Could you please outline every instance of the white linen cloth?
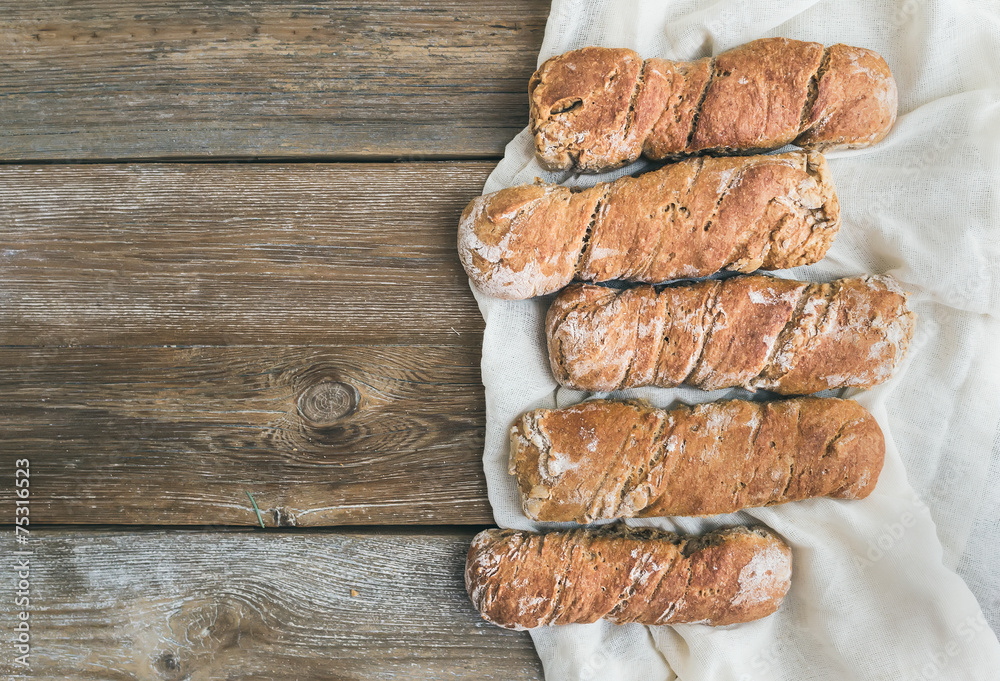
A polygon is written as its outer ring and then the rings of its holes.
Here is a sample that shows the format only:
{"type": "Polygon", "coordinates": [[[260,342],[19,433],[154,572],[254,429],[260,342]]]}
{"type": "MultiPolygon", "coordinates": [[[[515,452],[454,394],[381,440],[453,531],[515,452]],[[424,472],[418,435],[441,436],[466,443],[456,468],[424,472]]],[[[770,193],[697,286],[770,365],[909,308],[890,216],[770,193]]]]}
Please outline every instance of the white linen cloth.
{"type": "MultiPolygon", "coordinates": [[[[899,119],[887,139],[874,147],[828,155],[842,206],[843,227],[824,261],[777,275],[819,281],[867,273],[892,273],[912,292],[911,303],[920,318],[907,356],[889,383],[854,396],[878,418],[887,440],[886,464],[875,492],[864,501],[813,500],[707,519],[660,519],[629,522],[698,533],[720,525],[758,521],[778,531],[794,549],[793,588],[776,615],[754,623],[717,628],[700,625],[651,627],[603,623],[542,628],[531,632],[549,681],[574,679],[720,681],[1000,680],[1000,525],[1000,165],[1000,3],[966,0],[646,1],[554,0],[538,61],[586,45],[635,48],[644,57],[691,59],[717,53],[759,37],[780,36],[831,44],[840,42],[874,49],[886,58],[899,85],[899,119]]],[[[484,464],[495,520],[503,527],[545,529],[522,515],[514,481],[507,473],[507,430],[517,415],[530,408],[566,406],[589,396],[558,388],[549,370],[542,321],[551,297],[515,302],[495,300],[474,290],[486,322],[481,365],[488,409],[484,464]]],[[[585,185],[640,170],[642,162],[610,174],[581,176],[544,172],[534,159],[532,139],[525,130],[508,145],[505,157],[484,186],[484,193],[535,180],[585,185]]],[[[659,406],[748,395],[740,390],[707,392],[682,388],[629,390],[619,396],[642,397],[659,406]]]]}

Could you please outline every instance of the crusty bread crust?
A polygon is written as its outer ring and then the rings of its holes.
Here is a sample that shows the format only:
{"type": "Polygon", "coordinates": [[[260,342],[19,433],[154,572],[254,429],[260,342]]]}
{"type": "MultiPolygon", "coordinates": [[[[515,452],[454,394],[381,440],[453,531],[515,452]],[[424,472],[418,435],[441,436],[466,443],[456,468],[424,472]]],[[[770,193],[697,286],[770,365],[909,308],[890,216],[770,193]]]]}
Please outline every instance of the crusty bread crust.
{"type": "Polygon", "coordinates": [[[596,400],[557,410],[538,409],[522,415],[511,428],[510,473],[516,476],[525,514],[533,520],[591,522],[598,519],[718,514],[816,497],[863,499],[874,489],[884,461],[884,437],[875,419],[855,401],[827,398],[802,398],[770,402],[734,400],[661,410],[640,402],[596,400]]]}
{"type": "Polygon", "coordinates": [[[839,205],[825,158],[817,152],[797,152],[779,155],[729,158],[700,158],[676,163],[637,177],[628,177],[576,191],[557,185],[524,185],[475,198],[464,211],[459,225],[458,248],[462,263],[476,287],[492,296],[510,299],[526,298],[559,290],[575,278],[596,282],[614,279],[653,283],[682,278],[707,276],[722,270],[742,271],[786,268],[816,262],[824,256],[840,227],[839,205]]]}
{"type": "Polygon", "coordinates": [[[886,62],[872,50],[839,44],[825,49],[821,44],[777,38],[755,40],[716,56],[692,62],[643,59],[632,50],[589,47],[552,57],[540,66],[529,82],[530,124],[540,162],[548,169],[598,172],[625,165],[642,155],[657,160],[700,154],[751,153],[779,148],[790,142],[814,150],[872,145],[885,137],[896,118],[897,88],[886,62]]]}
{"type": "Polygon", "coordinates": [[[844,387],[870,387],[887,380],[906,352],[916,318],[908,308],[906,294],[890,276],[872,276],[842,279],[824,285],[757,275],[668,286],[658,291],[647,285],[621,291],[593,285],[573,285],[559,294],[550,306],[545,324],[551,369],[559,384],[581,390],[600,392],[650,385],[668,388],[686,383],[707,390],[735,387],[797,395],[844,387]]]}
{"type": "Polygon", "coordinates": [[[838,44],[827,48],[825,68],[821,67],[815,99],[802,131],[795,141],[799,146],[822,151],[869,146],[883,139],[895,121],[898,96],[895,82],[883,58],[871,50],[838,44]]]}
{"type": "Polygon", "coordinates": [[[776,612],[791,583],[792,552],[783,541],[765,528],[735,528],[720,530],[701,537],[689,538],[657,530],[615,526],[540,534],[512,530],[488,529],[475,536],[468,554],[464,578],[469,596],[485,620],[509,629],[527,629],[546,625],[593,622],[602,618],[618,624],[636,622],[649,625],[691,623],[723,625],[756,620],[776,612]]]}

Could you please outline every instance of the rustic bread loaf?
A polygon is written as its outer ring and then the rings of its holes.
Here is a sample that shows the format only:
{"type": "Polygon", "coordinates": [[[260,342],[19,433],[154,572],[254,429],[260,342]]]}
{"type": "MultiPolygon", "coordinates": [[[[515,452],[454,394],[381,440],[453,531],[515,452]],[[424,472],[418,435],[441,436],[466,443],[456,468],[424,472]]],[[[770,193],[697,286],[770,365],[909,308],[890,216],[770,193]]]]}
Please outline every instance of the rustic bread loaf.
{"type": "Polygon", "coordinates": [[[511,428],[510,473],[516,476],[525,514],[534,520],[590,522],[597,519],[633,517],[711,515],[823,496],[847,499],[865,498],[874,488],[883,465],[885,439],[874,417],[854,401],[829,398],[799,398],[772,402],[734,400],[659,410],[643,403],[597,400],[558,410],[539,409],[525,413],[511,428]]]}
{"type": "Polygon", "coordinates": [[[546,330],[551,368],[557,381],[565,386],[588,391],[607,391],[648,385],[670,387],[684,383],[708,390],[737,386],[753,390],[761,388],[784,394],[806,394],[845,386],[869,387],[886,380],[906,352],[916,317],[908,310],[906,294],[890,276],[873,276],[843,279],[820,285],[759,275],[750,275],[666,287],[659,291],[648,285],[620,291],[595,285],[573,285],[555,298],[547,314],[546,330]]]}
{"type": "Polygon", "coordinates": [[[458,246],[461,262],[478,289],[498,298],[519,299],[555,292],[575,278],[592,281],[619,279],[642,282],[661,282],[673,279],[707,276],[724,269],[747,272],[759,269],[780,269],[816,262],[824,256],[839,228],[839,206],[826,162],[822,154],[798,152],[780,155],[731,158],[700,158],[676,163],[637,177],[627,177],[582,190],[539,184],[514,187],[473,199],[464,211],[459,225],[458,246]]]}
{"type": "Polygon", "coordinates": [[[816,150],[869,146],[886,136],[896,117],[898,91],[885,59],[871,50],[839,44],[826,48],[819,44],[771,37],[751,42],[713,57],[687,63],[643,58],[632,50],[589,47],[554,56],[541,65],[529,81],[530,123],[540,164],[551,170],[604,171],[632,162],[642,155],[655,160],[698,154],[743,153],[776,149],[790,143],[816,150]]]}
{"type": "Polygon", "coordinates": [[[789,587],[792,557],[789,547],[767,529],[738,527],[714,532],[699,538],[687,538],[660,530],[612,527],[540,534],[510,530],[485,530],[475,537],[468,553],[465,574],[467,593],[485,620],[506,628],[527,629],[545,625],[593,622],[602,618],[618,624],[633,622],[651,625],[689,623],[724,625],[755,620],[775,613],[789,587]]]}

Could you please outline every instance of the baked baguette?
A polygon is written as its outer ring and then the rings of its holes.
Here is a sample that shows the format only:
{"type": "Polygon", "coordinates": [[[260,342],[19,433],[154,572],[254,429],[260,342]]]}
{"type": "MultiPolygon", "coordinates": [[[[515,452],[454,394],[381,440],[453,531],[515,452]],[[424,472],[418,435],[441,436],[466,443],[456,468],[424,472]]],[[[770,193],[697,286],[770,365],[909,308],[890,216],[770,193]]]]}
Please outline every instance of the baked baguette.
{"type": "Polygon", "coordinates": [[[465,572],[466,587],[473,603],[487,621],[509,629],[528,629],[545,625],[593,622],[602,618],[618,624],[634,622],[650,625],[694,623],[724,625],[761,619],[776,611],[789,587],[792,561],[790,547],[766,529],[739,527],[717,531],[695,539],[653,529],[615,526],[540,534],[510,530],[488,529],[476,535],[469,550],[465,572]]]}
{"type": "Polygon", "coordinates": [[[882,140],[896,119],[897,87],[884,58],[871,50],[839,44],[826,48],[817,43],[769,37],[751,42],[711,58],[682,62],[642,58],[632,50],[588,47],[550,58],[534,73],[529,82],[530,123],[540,164],[551,170],[604,171],[632,162],[642,155],[655,160],[698,154],[723,154],[770,150],[792,143],[804,148],[819,150],[868,146],[882,140]]]}
{"type": "Polygon", "coordinates": [[[476,287],[495,298],[522,299],[557,291],[575,278],[591,281],[618,279],[642,282],[661,282],[673,279],[707,276],[724,269],[747,272],[759,269],[780,269],[816,262],[824,256],[839,228],[839,205],[825,158],[820,154],[799,152],[770,156],[690,159],[635,177],[626,177],[583,190],[544,184],[518,186],[475,198],[464,210],[457,233],[460,259],[476,287]]]}
{"type": "Polygon", "coordinates": [[[734,400],[659,410],[643,403],[597,400],[558,410],[540,409],[526,413],[511,427],[510,473],[516,476],[525,514],[533,520],[590,522],[609,518],[711,515],[823,496],[861,500],[873,490],[884,463],[884,438],[875,419],[855,401],[827,398],[799,398],[772,402],[734,400]]]}
{"type": "Polygon", "coordinates": [[[594,285],[575,285],[564,290],[551,304],[547,315],[546,330],[550,363],[556,381],[565,386],[588,391],[607,391],[648,385],[670,387],[684,383],[707,390],[738,386],[752,390],[765,389],[783,394],[807,394],[827,389],[850,386],[867,388],[886,380],[906,352],[916,317],[908,310],[906,294],[890,276],[872,276],[843,279],[824,284],[785,280],[759,274],[670,286],[659,291],[648,285],[620,291],[594,285]]]}

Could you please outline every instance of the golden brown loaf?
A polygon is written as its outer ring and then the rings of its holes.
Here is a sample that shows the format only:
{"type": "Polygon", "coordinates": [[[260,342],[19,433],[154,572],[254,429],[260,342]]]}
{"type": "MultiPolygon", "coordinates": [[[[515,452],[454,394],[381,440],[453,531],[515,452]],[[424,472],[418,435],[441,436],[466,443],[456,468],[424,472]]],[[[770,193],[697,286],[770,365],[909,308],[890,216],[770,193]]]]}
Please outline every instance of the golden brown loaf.
{"type": "Polygon", "coordinates": [[[514,187],[473,199],[464,211],[459,225],[458,246],[461,262],[478,289],[498,298],[521,299],[557,291],[575,278],[591,281],[619,279],[648,282],[707,276],[724,269],[747,272],[759,269],[780,269],[816,262],[824,256],[839,228],[839,206],[826,162],[821,154],[798,152],[780,155],[686,160],[637,177],[627,177],[583,190],[540,184],[514,187]]]}
{"type": "Polygon", "coordinates": [[[847,499],[865,498],[875,487],[884,459],[884,437],[875,419],[855,401],[827,398],[799,398],[773,402],[727,401],[661,410],[639,402],[593,401],[558,410],[541,409],[525,413],[511,428],[510,473],[516,476],[525,514],[534,520],[590,522],[602,518],[708,515],[825,496],[847,499]]]}
{"type": "Polygon", "coordinates": [[[636,622],[649,625],[691,623],[724,625],[761,619],[777,610],[790,585],[792,553],[785,543],[765,529],[740,527],[717,531],[699,538],[689,538],[648,528],[638,529],[616,526],[541,534],[510,530],[484,530],[474,538],[466,563],[465,578],[468,594],[485,620],[510,629],[526,629],[552,624],[590,623],[602,618],[618,624],[636,622]]]}
{"type": "Polygon", "coordinates": [[[551,170],[605,171],[633,161],[642,155],[655,160],[705,153],[741,153],[776,149],[790,143],[816,150],[868,146],[885,137],[896,117],[898,91],[885,60],[872,50],[839,44],[826,48],[819,44],[771,37],[751,42],[713,57],[687,63],[639,57],[633,50],[589,47],[555,56],[542,64],[529,81],[530,123],[540,164],[551,170]]]}
{"type": "Polygon", "coordinates": [[[648,385],[670,387],[684,383],[707,390],[738,386],[753,390],[762,388],[783,394],[806,394],[845,386],[868,387],[885,381],[906,352],[916,318],[907,306],[906,294],[890,276],[873,276],[843,279],[824,284],[785,280],[759,274],[664,287],[660,292],[648,285],[621,291],[594,285],[572,285],[557,296],[547,314],[546,329],[550,362],[555,379],[564,386],[590,391],[607,391],[648,385]]]}

